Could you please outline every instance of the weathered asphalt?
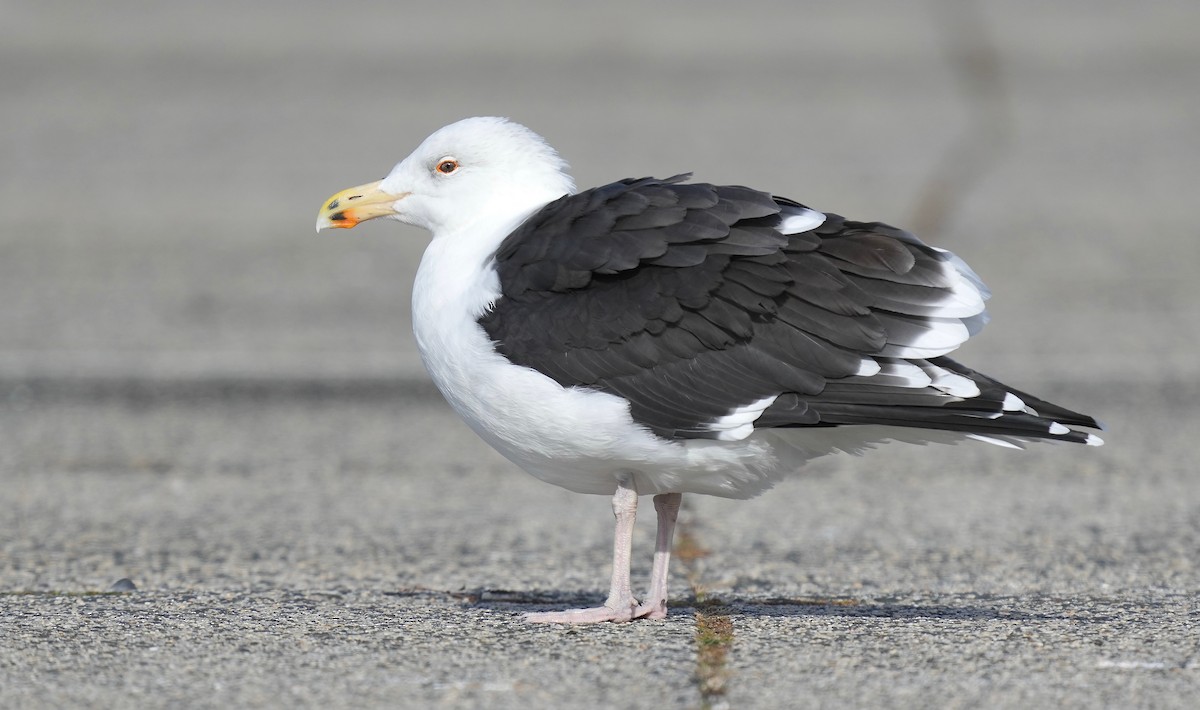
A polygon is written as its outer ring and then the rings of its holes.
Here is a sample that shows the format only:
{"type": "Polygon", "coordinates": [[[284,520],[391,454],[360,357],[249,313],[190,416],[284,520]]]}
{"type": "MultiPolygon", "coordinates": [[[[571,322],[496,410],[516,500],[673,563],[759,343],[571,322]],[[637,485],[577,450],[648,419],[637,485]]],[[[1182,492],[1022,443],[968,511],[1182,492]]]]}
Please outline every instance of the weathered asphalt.
{"type": "MultiPolygon", "coordinates": [[[[800,8],[788,3],[612,3],[550,9],[529,3],[423,6],[218,1],[199,5],[10,3],[0,32],[0,707],[719,707],[1191,707],[1200,689],[1200,500],[1195,463],[1199,241],[1193,211],[1200,174],[1199,12],[1193,3],[1009,3],[972,15],[951,2],[904,6],[865,0],[800,8]],[[422,377],[408,332],[408,288],[425,236],[409,228],[370,224],[347,234],[313,236],[311,222],[321,199],[339,188],[378,177],[430,130],[466,114],[508,114],[545,134],[573,164],[581,186],[631,175],[695,171],[700,179],[758,185],[844,215],[930,225],[931,240],[966,257],[994,289],[993,323],[961,356],[979,369],[1102,417],[1111,427],[1103,449],[885,448],[865,458],[828,458],[756,501],[687,500],[685,530],[707,555],[674,570],[672,615],[664,622],[573,629],[524,626],[521,611],[598,601],[605,587],[611,527],[607,501],[550,488],[515,470],[461,426],[422,377]],[[697,657],[698,613],[730,619],[729,651],[715,668],[697,657]],[[725,695],[700,692],[714,673],[725,678],[725,695]],[[124,577],[136,591],[108,593],[124,577]]],[[[633,573],[648,574],[652,520],[641,521],[633,573]]]]}

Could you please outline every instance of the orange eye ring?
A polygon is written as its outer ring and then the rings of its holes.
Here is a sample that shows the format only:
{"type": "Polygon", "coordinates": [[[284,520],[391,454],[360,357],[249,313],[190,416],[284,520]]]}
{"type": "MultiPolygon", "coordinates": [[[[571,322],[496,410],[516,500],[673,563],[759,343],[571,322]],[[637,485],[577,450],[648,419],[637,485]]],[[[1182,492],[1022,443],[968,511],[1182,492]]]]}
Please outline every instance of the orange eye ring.
{"type": "Polygon", "coordinates": [[[447,175],[454,173],[459,169],[460,165],[458,161],[452,158],[444,158],[437,163],[435,170],[440,173],[447,175]]]}

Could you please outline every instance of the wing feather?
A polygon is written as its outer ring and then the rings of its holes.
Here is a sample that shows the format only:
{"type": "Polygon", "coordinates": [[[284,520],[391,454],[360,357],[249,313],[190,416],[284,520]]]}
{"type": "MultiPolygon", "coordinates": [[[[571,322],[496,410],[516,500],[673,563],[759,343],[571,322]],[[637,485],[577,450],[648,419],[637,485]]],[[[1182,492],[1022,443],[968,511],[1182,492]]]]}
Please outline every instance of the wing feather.
{"type": "Polygon", "coordinates": [[[749,434],[743,420],[765,407],[753,426],[792,427],[880,424],[957,430],[1006,443],[1032,437],[1091,442],[1095,438],[1066,426],[1099,427],[1094,419],[1020,392],[944,357],[982,327],[988,291],[976,274],[956,255],[926,245],[910,233],[879,223],[854,222],[749,188],[684,182],[688,175],[665,179],[629,179],[559,199],[532,216],[503,242],[494,257],[502,295],[479,321],[500,352],[516,364],[537,369],[566,387],[588,387],[626,398],[633,419],[664,438],[729,438],[749,434]]]}

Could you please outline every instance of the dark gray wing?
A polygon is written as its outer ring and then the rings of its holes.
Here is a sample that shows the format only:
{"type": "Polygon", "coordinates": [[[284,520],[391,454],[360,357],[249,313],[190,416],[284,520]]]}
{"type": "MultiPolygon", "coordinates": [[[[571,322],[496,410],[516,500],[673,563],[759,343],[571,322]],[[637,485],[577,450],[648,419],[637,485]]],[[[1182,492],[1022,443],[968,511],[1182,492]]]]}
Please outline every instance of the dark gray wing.
{"type": "Polygon", "coordinates": [[[1062,423],[1096,426],[1090,418],[1056,407],[1051,421],[1013,390],[942,357],[983,326],[986,288],[962,261],[946,251],[927,246],[910,234],[883,224],[854,222],[745,187],[682,183],[687,175],[668,179],[630,179],[561,198],[536,213],[506,239],[494,255],[502,296],[479,321],[500,352],[517,365],[534,368],[565,386],[590,388],[627,398],[633,419],[665,438],[743,438],[757,426],[779,427],[888,424],[1083,441],[1087,434],[1066,430],[1062,423]]]}

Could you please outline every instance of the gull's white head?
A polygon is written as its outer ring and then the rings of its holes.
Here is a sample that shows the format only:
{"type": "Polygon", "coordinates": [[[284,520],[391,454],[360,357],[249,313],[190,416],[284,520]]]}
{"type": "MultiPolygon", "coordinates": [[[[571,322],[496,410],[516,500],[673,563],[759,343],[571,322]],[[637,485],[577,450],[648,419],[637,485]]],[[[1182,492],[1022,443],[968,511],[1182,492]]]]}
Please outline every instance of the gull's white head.
{"type": "Polygon", "coordinates": [[[497,117],[468,118],[442,128],[425,139],[414,152],[395,166],[385,179],[346,190],[327,199],[318,214],[317,231],[327,228],[350,228],[363,221],[384,216],[430,230],[436,236],[460,232],[482,219],[492,223],[509,223],[521,220],[543,205],[575,190],[565,162],[540,136],[522,125],[497,117]]]}

